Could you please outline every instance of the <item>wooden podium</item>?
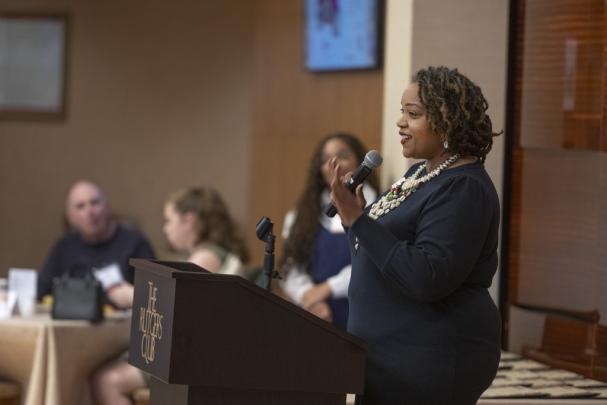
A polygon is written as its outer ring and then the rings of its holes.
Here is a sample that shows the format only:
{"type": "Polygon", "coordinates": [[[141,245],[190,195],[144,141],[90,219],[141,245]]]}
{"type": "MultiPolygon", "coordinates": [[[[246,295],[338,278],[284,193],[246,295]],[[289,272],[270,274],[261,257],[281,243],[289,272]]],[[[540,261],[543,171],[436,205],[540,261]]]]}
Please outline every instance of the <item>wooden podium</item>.
{"type": "Polygon", "coordinates": [[[191,263],[151,261],[142,259],[131,259],[130,264],[136,268],[129,357],[129,363],[152,375],[151,405],[172,404],[231,405],[246,404],[343,405],[346,401],[346,393],[363,393],[366,353],[366,344],[361,340],[339,329],[239,276],[210,273],[191,263]]]}

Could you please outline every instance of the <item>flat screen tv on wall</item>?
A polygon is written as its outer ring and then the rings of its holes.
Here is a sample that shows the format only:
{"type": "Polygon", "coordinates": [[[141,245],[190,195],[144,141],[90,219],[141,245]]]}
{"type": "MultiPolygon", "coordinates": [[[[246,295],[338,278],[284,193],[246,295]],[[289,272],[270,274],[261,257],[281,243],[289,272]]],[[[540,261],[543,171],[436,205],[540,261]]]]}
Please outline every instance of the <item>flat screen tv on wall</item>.
{"type": "Polygon", "coordinates": [[[381,64],[382,18],[383,14],[382,0],[305,0],[305,54],[306,68],[312,71],[324,71],[370,69],[379,68],[381,64]]]}

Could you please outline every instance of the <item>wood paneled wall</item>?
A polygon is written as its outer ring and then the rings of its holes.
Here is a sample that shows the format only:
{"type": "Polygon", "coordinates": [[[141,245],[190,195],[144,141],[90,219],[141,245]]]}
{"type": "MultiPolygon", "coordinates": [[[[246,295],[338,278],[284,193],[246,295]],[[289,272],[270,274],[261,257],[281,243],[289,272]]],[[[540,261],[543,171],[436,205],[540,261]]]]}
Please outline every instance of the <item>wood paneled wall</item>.
{"type": "MultiPolygon", "coordinates": [[[[510,303],[584,311],[598,310],[602,318],[601,323],[607,324],[607,205],[607,141],[605,104],[607,75],[606,7],[604,0],[517,0],[518,21],[512,25],[516,30],[513,92],[508,104],[513,118],[512,183],[509,201],[510,219],[508,298],[510,303]]],[[[528,333],[529,325],[512,318],[508,324],[511,340],[520,343],[520,336],[528,333]]]]}
{"type": "Polygon", "coordinates": [[[521,123],[518,143],[520,147],[557,148],[601,150],[601,126],[603,114],[603,68],[605,3],[598,0],[578,0],[530,1],[522,1],[524,22],[521,48],[522,64],[521,123]]]}
{"type": "Polygon", "coordinates": [[[607,318],[607,306],[600,303],[607,292],[607,284],[601,279],[607,272],[607,240],[604,235],[607,224],[607,212],[604,203],[607,199],[607,177],[603,174],[607,168],[607,154],[585,151],[565,151],[558,149],[525,148],[518,151],[515,159],[522,167],[522,175],[518,180],[520,193],[512,196],[520,201],[517,216],[516,238],[512,240],[513,255],[518,263],[517,289],[511,295],[514,301],[534,305],[568,308],[574,310],[587,310],[598,309],[607,318]]]}
{"type": "MultiPolygon", "coordinates": [[[[323,73],[307,72],[304,66],[304,55],[303,2],[292,0],[257,0],[257,6],[254,57],[255,75],[253,91],[254,96],[252,128],[253,134],[253,148],[250,202],[251,220],[256,221],[262,216],[269,216],[275,223],[275,234],[280,235],[285,214],[293,207],[304,186],[310,159],[317,143],[324,135],[339,130],[348,131],[358,135],[369,149],[379,149],[381,141],[382,97],[382,70],[323,73]]],[[[263,243],[255,239],[254,234],[249,234],[248,241],[257,263],[262,263],[263,243]]]]}
{"type": "Polygon", "coordinates": [[[105,189],[116,212],[138,224],[159,251],[166,247],[162,226],[162,205],[170,192],[186,186],[200,184],[212,185],[219,189],[239,222],[248,219],[248,174],[250,170],[250,135],[253,29],[254,4],[247,0],[223,0],[219,2],[184,0],[177,3],[149,0],[87,2],[78,0],[1,0],[0,10],[31,13],[46,12],[68,13],[70,17],[68,96],[67,119],[61,122],[0,121],[0,276],[4,275],[9,267],[40,267],[53,242],[63,231],[62,215],[65,196],[70,183],[80,178],[92,178],[105,189]]]}
{"type": "Polygon", "coordinates": [[[313,74],[303,69],[303,2],[299,0],[228,0],[217,2],[186,0],[177,4],[153,0],[90,2],[59,0],[51,4],[42,0],[4,0],[0,10],[34,13],[41,11],[67,12],[71,19],[68,112],[66,122],[0,122],[0,277],[10,266],[39,268],[54,239],[62,232],[63,201],[70,182],[82,177],[96,179],[106,190],[118,214],[136,221],[159,251],[167,247],[162,231],[162,205],[170,191],[196,183],[217,186],[246,234],[256,265],[262,264],[263,244],[254,238],[254,225],[261,214],[276,220],[276,234],[280,233],[283,217],[302,190],[310,156],[318,139],[328,132],[344,130],[359,134],[370,149],[380,147],[382,84],[382,70],[313,74]]]}

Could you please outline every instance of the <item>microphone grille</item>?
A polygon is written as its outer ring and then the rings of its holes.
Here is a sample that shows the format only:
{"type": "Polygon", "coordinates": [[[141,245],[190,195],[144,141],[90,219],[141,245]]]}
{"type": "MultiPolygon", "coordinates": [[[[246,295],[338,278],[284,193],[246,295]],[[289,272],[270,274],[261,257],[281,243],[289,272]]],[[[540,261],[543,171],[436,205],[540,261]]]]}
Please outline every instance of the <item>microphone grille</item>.
{"type": "Polygon", "coordinates": [[[365,156],[363,163],[364,164],[371,169],[374,169],[382,164],[383,160],[382,156],[375,150],[370,150],[365,156]]]}

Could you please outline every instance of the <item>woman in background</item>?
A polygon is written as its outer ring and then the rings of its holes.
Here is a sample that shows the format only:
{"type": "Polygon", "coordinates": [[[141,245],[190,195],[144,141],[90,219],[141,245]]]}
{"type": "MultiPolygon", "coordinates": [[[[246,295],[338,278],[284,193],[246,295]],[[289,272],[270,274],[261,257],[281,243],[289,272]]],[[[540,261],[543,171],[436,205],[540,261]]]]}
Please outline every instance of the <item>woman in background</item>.
{"type": "MultiPolygon", "coordinates": [[[[332,157],[340,163],[341,176],[356,169],[365,158],[366,149],[355,136],[345,133],[333,133],[322,139],[313,155],[308,173],[307,185],[300,197],[295,210],[289,212],[286,217],[283,233],[285,239],[284,252],[280,262],[280,266],[285,277],[281,285],[284,290],[294,302],[312,313],[345,329],[348,316],[348,302],[347,295],[351,269],[348,242],[339,216],[328,217],[325,212],[330,203],[329,192],[329,183],[332,175],[327,164],[332,157]]],[[[371,202],[375,199],[378,183],[375,175],[371,173],[363,189],[366,199],[371,202]]]]}
{"type": "Polygon", "coordinates": [[[169,197],[164,208],[164,233],[171,246],[177,251],[187,253],[189,257],[187,261],[194,263],[207,270],[218,273],[244,275],[244,264],[248,261],[249,255],[243,240],[237,231],[235,224],[228,211],[227,207],[217,191],[209,187],[197,187],[179,191],[169,197]]]}
{"type": "MultiPolygon", "coordinates": [[[[216,190],[209,187],[192,187],[177,192],[170,196],[164,206],[164,233],[172,248],[189,256],[187,260],[198,265],[211,272],[226,274],[244,275],[244,264],[248,261],[249,255],[243,240],[240,236],[224,202],[216,190]]],[[[128,364],[125,355],[96,371],[92,379],[92,393],[96,403],[100,405],[132,405],[131,395],[135,389],[147,387],[146,377],[140,370],[128,364]]],[[[124,288],[116,289],[110,292],[110,297],[122,302],[124,307],[131,307],[133,299],[133,286],[128,290],[124,288]]]]}

